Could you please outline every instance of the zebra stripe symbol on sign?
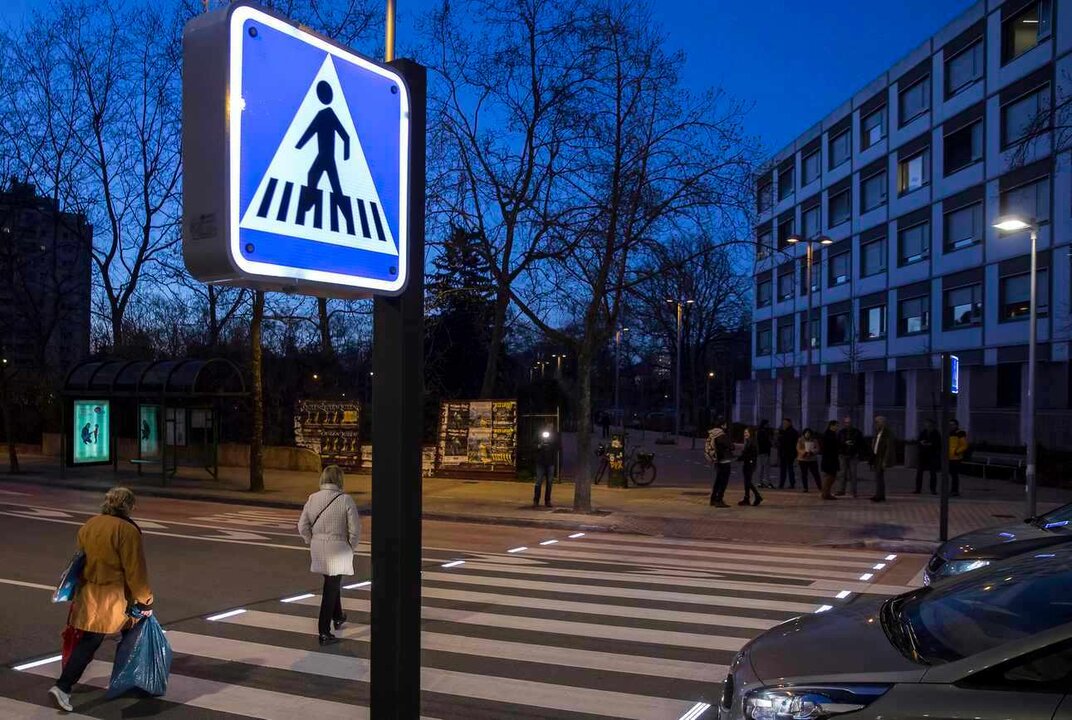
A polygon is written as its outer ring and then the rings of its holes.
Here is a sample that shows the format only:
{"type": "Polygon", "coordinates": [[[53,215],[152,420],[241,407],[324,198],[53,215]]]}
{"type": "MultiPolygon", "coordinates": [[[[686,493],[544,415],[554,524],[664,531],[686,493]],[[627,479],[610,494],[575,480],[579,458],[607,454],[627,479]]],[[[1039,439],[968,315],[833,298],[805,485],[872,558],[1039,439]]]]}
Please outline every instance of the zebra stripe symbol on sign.
{"type": "Polygon", "coordinates": [[[268,232],[397,256],[398,248],[388,223],[331,56],[327,55],[313,80],[241,219],[240,228],[268,232]]]}

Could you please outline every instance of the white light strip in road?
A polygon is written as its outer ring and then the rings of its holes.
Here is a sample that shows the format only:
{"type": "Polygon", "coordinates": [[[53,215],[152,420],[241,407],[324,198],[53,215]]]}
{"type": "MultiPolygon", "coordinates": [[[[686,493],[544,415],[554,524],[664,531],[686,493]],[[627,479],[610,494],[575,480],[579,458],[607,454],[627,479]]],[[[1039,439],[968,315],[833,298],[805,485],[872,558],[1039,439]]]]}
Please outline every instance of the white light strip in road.
{"type": "Polygon", "coordinates": [[[586,536],[585,535],[585,533],[581,532],[577,532],[579,533],[575,533],[568,536],[571,539],[575,539],[586,536]]]}
{"type": "Polygon", "coordinates": [[[875,570],[881,570],[885,568],[887,564],[883,563],[878,563],[873,566],[874,571],[875,570]]]}
{"type": "Polygon", "coordinates": [[[466,561],[460,560],[449,562],[441,565],[441,567],[446,568],[451,568],[456,567],[462,565],[466,561]]]}
{"type": "Polygon", "coordinates": [[[819,607],[815,612],[817,614],[826,612],[833,609],[833,606],[824,604],[819,607]]]}
{"type": "Polygon", "coordinates": [[[678,720],[696,720],[705,712],[710,709],[711,705],[703,702],[698,702],[693,706],[683,715],[678,720]]]}
{"type": "Polygon", "coordinates": [[[209,621],[216,621],[242,614],[248,611],[244,609],[238,609],[205,618],[209,621]]]}
{"type": "Polygon", "coordinates": [[[848,597],[851,593],[850,591],[846,590],[841,590],[836,596],[837,599],[844,599],[848,597]]]}
{"type": "Polygon", "coordinates": [[[896,559],[898,555],[894,554],[890,554],[885,557],[886,562],[887,561],[892,561],[896,559]]]}
{"type": "Polygon", "coordinates": [[[528,549],[526,546],[521,546],[508,550],[507,552],[512,554],[514,553],[518,553],[528,549]]]}
{"type": "Polygon", "coordinates": [[[549,539],[551,540],[546,540],[539,543],[542,546],[546,546],[555,544],[559,542],[557,539],[549,539]]]}
{"type": "Polygon", "coordinates": [[[371,581],[364,581],[344,586],[342,588],[347,590],[359,588],[369,586],[371,585],[371,581]]]}
{"type": "Polygon", "coordinates": [[[863,573],[865,574],[861,575],[859,579],[862,581],[868,581],[872,579],[874,574],[870,573],[863,573]]]}
{"type": "Polygon", "coordinates": [[[314,593],[307,593],[287,598],[281,599],[281,602],[286,603],[291,603],[306,599],[314,597],[314,593]]]}
{"type": "Polygon", "coordinates": [[[62,655],[58,655],[49,657],[26,663],[15,666],[13,669],[17,671],[23,671],[27,670],[62,660],[62,655]]]}

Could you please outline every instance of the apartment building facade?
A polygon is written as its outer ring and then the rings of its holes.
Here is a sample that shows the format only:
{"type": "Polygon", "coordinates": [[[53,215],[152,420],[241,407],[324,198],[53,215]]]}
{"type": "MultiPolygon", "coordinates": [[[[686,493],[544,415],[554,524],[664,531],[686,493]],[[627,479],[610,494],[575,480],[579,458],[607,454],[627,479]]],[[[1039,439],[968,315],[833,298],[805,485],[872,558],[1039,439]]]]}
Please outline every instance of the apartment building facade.
{"type": "Polygon", "coordinates": [[[869,432],[874,414],[885,414],[899,435],[913,438],[924,419],[935,416],[939,353],[955,352],[961,360],[961,390],[951,410],[974,439],[1006,445],[1024,444],[1031,232],[1001,232],[993,226],[1000,217],[1016,214],[1037,223],[1038,293],[1037,438],[1046,447],[1072,448],[1071,312],[1072,157],[1067,140],[1072,123],[1072,0],[981,0],[781,151],[758,177],[752,378],[737,384],[735,414],[742,423],[791,417],[798,426],[820,427],[828,419],[850,414],[869,432]]]}

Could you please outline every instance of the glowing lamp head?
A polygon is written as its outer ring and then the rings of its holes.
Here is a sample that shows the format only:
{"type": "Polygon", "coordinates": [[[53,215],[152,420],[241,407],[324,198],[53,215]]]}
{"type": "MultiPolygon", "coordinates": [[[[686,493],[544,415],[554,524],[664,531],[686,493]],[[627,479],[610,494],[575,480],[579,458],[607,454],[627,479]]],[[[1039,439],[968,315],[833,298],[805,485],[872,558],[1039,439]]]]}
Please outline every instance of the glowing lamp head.
{"type": "Polygon", "coordinates": [[[1013,232],[1031,229],[1034,225],[1021,217],[1010,216],[1008,217],[999,218],[998,222],[994,224],[994,227],[1000,230],[1008,232],[1013,232]]]}
{"type": "Polygon", "coordinates": [[[550,432],[546,430],[544,431],[543,431],[541,435],[544,440],[545,438],[545,440],[550,438],[550,432]]]}

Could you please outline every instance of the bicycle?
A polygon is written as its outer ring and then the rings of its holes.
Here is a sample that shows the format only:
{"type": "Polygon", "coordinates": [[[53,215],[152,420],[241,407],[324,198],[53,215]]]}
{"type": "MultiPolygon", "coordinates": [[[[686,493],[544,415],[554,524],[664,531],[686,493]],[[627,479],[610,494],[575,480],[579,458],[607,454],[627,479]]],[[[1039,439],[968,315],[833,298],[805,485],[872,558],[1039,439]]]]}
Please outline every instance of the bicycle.
{"type": "MultiPolygon", "coordinates": [[[[645,487],[651,485],[655,480],[657,473],[657,469],[654,463],[654,453],[644,452],[636,447],[632,447],[622,457],[623,475],[627,480],[626,487],[631,480],[635,486],[645,487]]],[[[597,456],[602,460],[593,481],[597,486],[609,469],[609,457],[605,445],[601,444],[596,449],[597,456]]]]}

